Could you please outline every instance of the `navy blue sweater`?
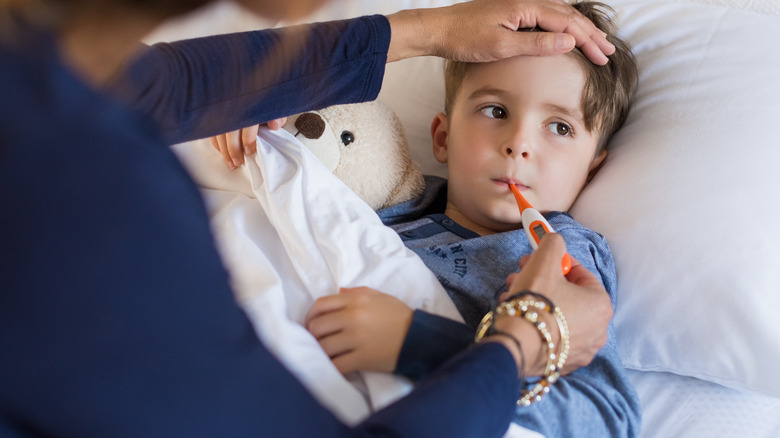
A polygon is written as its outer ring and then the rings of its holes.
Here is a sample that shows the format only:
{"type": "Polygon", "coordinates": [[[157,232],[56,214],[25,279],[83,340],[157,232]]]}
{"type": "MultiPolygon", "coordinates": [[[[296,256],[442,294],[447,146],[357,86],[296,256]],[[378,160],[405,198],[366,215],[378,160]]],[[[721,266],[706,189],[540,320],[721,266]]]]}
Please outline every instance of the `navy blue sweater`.
{"type": "Polygon", "coordinates": [[[296,29],[299,50],[269,56],[281,38],[277,31],[254,32],[159,45],[145,50],[126,75],[106,90],[95,91],[72,74],[61,62],[52,39],[44,32],[25,30],[16,46],[0,44],[0,339],[0,437],[61,436],[88,437],[256,436],[293,437],[377,436],[499,436],[510,421],[513,402],[519,390],[514,363],[505,347],[487,344],[468,351],[420,387],[410,398],[377,414],[355,428],[347,428],[321,407],[259,342],[250,323],[235,302],[209,229],[207,214],[198,190],[167,144],[211,135],[285,115],[335,104],[373,99],[380,88],[391,30],[385,17],[373,17],[296,29]]]}

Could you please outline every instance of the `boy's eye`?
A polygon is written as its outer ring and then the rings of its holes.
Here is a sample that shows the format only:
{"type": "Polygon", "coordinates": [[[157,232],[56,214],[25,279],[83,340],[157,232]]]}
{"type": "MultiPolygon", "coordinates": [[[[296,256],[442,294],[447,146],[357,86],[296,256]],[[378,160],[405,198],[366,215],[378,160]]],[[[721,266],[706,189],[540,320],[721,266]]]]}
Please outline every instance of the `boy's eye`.
{"type": "Polygon", "coordinates": [[[563,136],[567,136],[571,135],[572,130],[570,126],[564,123],[560,122],[549,123],[548,127],[549,131],[556,135],[563,136]]]}
{"type": "Polygon", "coordinates": [[[497,119],[501,119],[506,118],[506,111],[502,108],[498,106],[489,106],[482,109],[481,112],[488,117],[497,119]]]}

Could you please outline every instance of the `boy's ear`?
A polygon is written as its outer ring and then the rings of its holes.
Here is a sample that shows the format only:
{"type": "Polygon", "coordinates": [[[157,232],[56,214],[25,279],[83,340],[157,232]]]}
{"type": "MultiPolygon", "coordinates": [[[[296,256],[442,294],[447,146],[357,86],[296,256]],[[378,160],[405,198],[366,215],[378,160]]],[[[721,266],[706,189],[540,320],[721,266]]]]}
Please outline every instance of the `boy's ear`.
{"type": "Polygon", "coordinates": [[[431,124],[431,130],[433,154],[436,160],[441,163],[447,163],[447,151],[448,129],[448,116],[440,111],[434,118],[431,124]]]}
{"type": "Polygon", "coordinates": [[[590,182],[591,180],[602,166],[608,154],[607,150],[602,150],[593,160],[589,168],[588,176],[586,182],[590,182]]]}

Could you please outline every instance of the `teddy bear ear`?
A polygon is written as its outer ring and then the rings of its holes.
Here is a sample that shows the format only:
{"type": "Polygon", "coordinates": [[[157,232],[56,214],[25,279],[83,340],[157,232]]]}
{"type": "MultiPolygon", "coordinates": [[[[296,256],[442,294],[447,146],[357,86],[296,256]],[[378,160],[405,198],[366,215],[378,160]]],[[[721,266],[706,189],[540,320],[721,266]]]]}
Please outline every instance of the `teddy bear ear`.
{"type": "Polygon", "coordinates": [[[293,125],[299,134],[310,140],[315,140],[320,138],[325,131],[326,127],[325,120],[320,115],[315,112],[309,112],[301,114],[295,118],[293,125]]]}
{"type": "Polygon", "coordinates": [[[289,117],[283,128],[289,132],[316,156],[321,160],[326,167],[332,172],[337,168],[340,158],[340,150],[338,142],[340,141],[335,135],[330,126],[326,117],[319,111],[312,111],[295,115],[289,117]]]}

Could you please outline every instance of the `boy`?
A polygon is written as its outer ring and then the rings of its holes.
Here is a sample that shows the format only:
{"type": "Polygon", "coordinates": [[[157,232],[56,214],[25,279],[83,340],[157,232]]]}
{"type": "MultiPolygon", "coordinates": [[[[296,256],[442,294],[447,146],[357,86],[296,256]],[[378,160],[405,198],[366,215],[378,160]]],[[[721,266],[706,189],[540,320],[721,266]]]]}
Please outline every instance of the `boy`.
{"type": "MultiPolygon", "coordinates": [[[[627,45],[614,37],[614,29],[601,4],[589,2],[573,5],[605,32],[617,49],[606,67],[593,66],[579,51],[551,57],[518,57],[485,64],[447,63],[445,70],[445,113],[436,114],[431,127],[434,158],[448,166],[448,180],[426,176],[426,191],[417,199],[379,211],[380,215],[437,276],[463,316],[468,328],[419,311],[415,312],[394,371],[418,379],[450,354],[441,350],[460,350],[473,339],[474,330],[484,314],[492,309],[505,286],[505,280],[517,267],[517,259],[533,251],[521,227],[519,211],[508,184],[516,184],[530,204],[545,214],[554,229],[565,238],[568,252],[601,280],[614,302],[616,281],[612,256],[602,236],[582,226],[563,212],[569,209],[584,186],[606,157],[605,144],[625,120],[636,85],[636,65],[627,45]]],[[[516,423],[549,436],[634,436],[639,434],[639,404],[618,356],[611,326],[607,343],[591,364],[561,379],[539,403],[517,409],[516,423]]],[[[329,346],[346,344],[335,339],[355,332],[346,329],[334,334],[332,326],[326,334],[312,331],[333,359],[344,352],[329,350],[329,346]]],[[[313,306],[307,325],[312,329],[321,315],[338,316],[327,303],[328,296],[313,306]]],[[[345,321],[357,329],[381,318],[345,321]]]]}

